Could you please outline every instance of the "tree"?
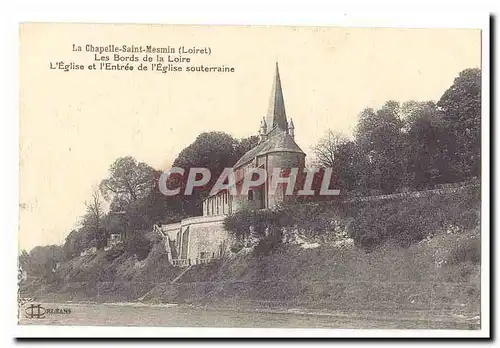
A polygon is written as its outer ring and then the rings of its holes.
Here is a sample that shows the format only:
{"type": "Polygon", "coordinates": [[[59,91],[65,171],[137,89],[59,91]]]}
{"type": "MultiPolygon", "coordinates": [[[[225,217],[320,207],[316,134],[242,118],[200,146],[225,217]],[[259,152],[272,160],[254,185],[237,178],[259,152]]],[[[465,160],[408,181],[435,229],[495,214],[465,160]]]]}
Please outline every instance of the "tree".
{"type": "Polygon", "coordinates": [[[365,172],[362,166],[364,159],[357,144],[353,141],[347,141],[340,144],[336,152],[336,159],[334,163],[334,171],[338,176],[339,188],[343,193],[355,190],[359,185],[365,172]]]}
{"type": "Polygon", "coordinates": [[[365,109],[360,115],[355,135],[357,146],[359,146],[359,150],[363,155],[363,162],[366,174],[362,177],[363,185],[368,190],[379,190],[384,193],[393,193],[401,183],[404,173],[404,162],[402,154],[403,144],[403,139],[401,131],[403,124],[400,118],[400,106],[398,102],[392,101],[388,101],[376,112],[372,109],[365,109]]]}
{"type": "Polygon", "coordinates": [[[22,269],[26,271],[28,275],[37,278],[46,283],[51,283],[55,280],[54,273],[58,263],[63,260],[63,254],[62,247],[54,245],[50,245],[46,246],[37,246],[28,253],[26,251],[22,252],[19,258],[19,262],[22,269]]]}
{"type": "Polygon", "coordinates": [[[345,145],[348,141],[347,137],[342,134],[342,133],[331,130],[327,130],[324,136],[313,149],[315,157],[321,166],[333,168],[335,164],[336,157],[339,153],[339,151],[343,145],[345,145]]]}
{"type": "MultiPolygon", "coordinates": [[[[333,183],[341,190],[342,194],[355,189],[360,177],[357,172],[360,159],[358,148],[355,142],[351,141],[344,134],[331,130],[327,130],[324,136],[313,149],[316,159],[317,165],[324,167],[332,168],[334,174],[333,183]]],[[[359,173],[363,172],[360,168],[359,173]]]]}
{"type": "Polygon", "coordinates": [[[30,261],[29,256],[26,250],[24,248],[19,255],[18,258],[18,267],[23,270],[25,270],[29,267],[29,263],[30,261]]]}
{"type": "Polygon", "coordinates": [[[232,167],[244,153],[257,144],[258,137],[251,137],[240,140],[234,138],[228,134],[221,132],[204,132],[197,137],[194,142],[182,150],[174,162],[173,166],[184,168],[185,172],[184,177],[174,176],[170,176],[167,186],[174,188],[180,187],[183,193],[190,168],[205,168],[210,170],[211,176],[210,180],[205,186],[194,191],[192,195],[188,196],[181,195],[177,197],[177,208],[179,213],[189,216],[198,215],[202,214],[201,202],[208,194],[213,185],[224,169],[232,167]]]}
{"type": "Polygon", "coordinates": [[[83,218],[83,227],[89,231],[93,237],[93,240],[97,249],[103,249],[107,244],[107,231],[103,228],[102,221],[105,215],[103,203],[102,198],[100,192],[97,187],[93,189],[92,197],[89,201],[85,202],[86,209],[86,213],[83,218]]]}
{"type": "Polygon", "coordinates": [[[129,209],[126,211],[133,211],[130,216],[139,215],[141,216],[142,226],[147,225],[151,226],[152,224],[159,223],[167,223],[178,222],[183,217],[180,213],[182,209],[182,201],[180,197],[174,196],[166,196],[162,194],[158,188],[152,190],[146,198],[140,201],[138,205],[131,204],[129,209]]]}
{"type": "Polygon", "coordinates": [[[131,202],[136,201],[147,196],[155,186],[155,170],[148,165],[142,162],[138,162],[132,157],[128,156],[119,158],[110,166],[109,173],[109,177],[103,180],[99,186],[102,194],[107,200],[112,199],[113,203],[112,210],[118,210],[122,209],[131,202]]]}
{"type": "Polygon", "coordinates": [[[447,181],[458,181],[470,177],[480,175],[481,129],[481,69],[467,69],[460,72],[452,85],[444,93],[437,104],[440,110],[443,114],[443,119],[447,133],[446,154],[448,160],[448,176],[447,181]]]}
{"type": "Polygon", "coordinates": [[[258,145],[259,140],[259,136],[248,136],[250,137],[240,139],[237,143],[236,148],[236,156],[238,160],[241,157],[248,151],[254,147],[258,145]]]}
{"type": "Polygon", "coordinates": [[[92,231],[93,230],[82,228],[72,230],[65,240],[63,247],[63,253],[65,259],[70,259],[81,254],[85,250],[92,246],[94,238],[92,231]]]}
{"type": "Polygon", "coordinates": [[[443,126],[442,115],[434,102],[423,102],[409,101],[402,105],[401,112],[403,116],[405,141],[404,150],[404,157],[406,160],[406,175],[405,182],[411,187],[419,189],[431,187],[435,184],[442,182],[443,175],[446,170],[444,165],[446,161],[441,152],[442,146],[446,140],[447,135],[443,126]]]}

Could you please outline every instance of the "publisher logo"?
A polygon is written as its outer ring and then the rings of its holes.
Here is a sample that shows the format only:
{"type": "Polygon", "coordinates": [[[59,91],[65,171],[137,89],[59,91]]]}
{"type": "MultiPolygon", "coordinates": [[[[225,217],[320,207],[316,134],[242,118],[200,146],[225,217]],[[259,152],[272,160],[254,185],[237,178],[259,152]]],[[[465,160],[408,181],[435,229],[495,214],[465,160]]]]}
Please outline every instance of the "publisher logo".
{"type": "Polygon", "coordinates": [[[46,308],[39,304],[32,304],[25,308],[25,313],[27,318],[32,319],[42,319],[49,315],[66,315],[71,314],[71,309],[69,308],[46,308]]]}
{"type": "Polygon", "coordinates": [[[25,314],[26,314],[28,318],[35,319],[40,319],[44,318],[46,313],[46,309],[39,304],[38,305],[32,304],[25,309],[25,314]]]}

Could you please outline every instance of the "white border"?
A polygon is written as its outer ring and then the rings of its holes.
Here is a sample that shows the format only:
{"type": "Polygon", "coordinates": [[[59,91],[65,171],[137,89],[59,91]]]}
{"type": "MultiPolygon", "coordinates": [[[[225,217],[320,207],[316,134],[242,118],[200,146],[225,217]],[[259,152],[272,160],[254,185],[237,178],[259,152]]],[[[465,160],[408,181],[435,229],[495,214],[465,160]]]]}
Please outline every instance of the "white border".
{"type": "Polygon", "coordinates": [[[17,23],[31,21],[138,23],[270,25],[315,25],[397,27],[440,27],[481,28],[483,32],[483,74],[482,156],[483,162],[482,205],[482,329],[477,331],[433,330],[362,330],[288,329],[247,329],[120,327],[19,326],[12,323],[16,312],[14,294],[3,288],[3,298],[9,303],[8,322],[11,333],[18,337],[211,337],[370,337],[489,337],[489,187],[489,17],[479,3],[466,7],[456,1],[447,1],[445,5],[433,1],[419,1],[413,6],[404,3],[405,12],[395,11],[397,4],[390,4],[391,11],[377,3],[353,1],[348,5],[331,4],[327,10],[310,2],[298,6],[296,1],[274,4],[269,1],[254,1],[235,10],[225,10],[226,6],[220,6],[214,11],[214,4],[194,2],[174,5],[165,1],[152,7],[145,2],[117,1],[107,5],[101,1],[86,1],[79,7],[69,7],[64,0],[50,6],[36,1],[22,3],[22,12],[8,17],[7,46],[3,51],[10,53],[2,55],[2,66],[6,72],[4,96],[8,105],[3,120],[7,125],[3,128],[5,135],[6,163],[7,172],[2,171],[2,182],[5,186],[6,200],[1,202],[2,221],[6,221],[5,230],[9,243],[2,243],[11,250],[1,254],[7,257],[9,279],[16,279],[15,264],[17,246],[16,235],[9,232],[17,229],[18,209],[12,202],[17,201],[18,171],[18,124],[14,115],[18,115],[18,95],[17,56],[13,57],[12,52],[18,52],[18,34],[17,23]],[[353,12],[361,7],[366,12],[353,12]],[[257,9],[263,3],[265,11],[257,9]],[[450,7],[456,11],[451,14],[450,7]]]}

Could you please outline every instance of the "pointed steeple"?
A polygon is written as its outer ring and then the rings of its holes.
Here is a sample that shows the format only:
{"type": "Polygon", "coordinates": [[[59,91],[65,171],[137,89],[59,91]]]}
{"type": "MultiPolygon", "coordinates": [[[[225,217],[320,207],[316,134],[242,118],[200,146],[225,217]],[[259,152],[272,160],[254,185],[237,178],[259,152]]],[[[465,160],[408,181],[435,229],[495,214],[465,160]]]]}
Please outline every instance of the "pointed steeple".
{"type": "Polygon", "coordinates": [[[265,134],[267,129],[267,125],[265,119],[266,118],[262,118],[260,126],[260,129],[263,130],[263,131],[265,134]]]}
{"type": "Polygon", "coordinates": [[[294,137],[294,131],[295,127],[294,126],[293,121],[291,118],[288,124],[288,133],[293,139],[294,137]]]}
{"type": "Polygon", "coordinates": [[[262,119],[259,131],[259,143],[267,139],[267,127],[266,123],[265,118],[262,118],[262,119]]]}
{"type": "Polygon", "coordinates": [[[276,67],[271,94],[270,102],[266,118],[267,132],[270,132],[276,127],[286,132],[288,128],[287,118],[286,117],[284,101],[280,77],[278,65],[278,62],[276,62],[276,67]]]}

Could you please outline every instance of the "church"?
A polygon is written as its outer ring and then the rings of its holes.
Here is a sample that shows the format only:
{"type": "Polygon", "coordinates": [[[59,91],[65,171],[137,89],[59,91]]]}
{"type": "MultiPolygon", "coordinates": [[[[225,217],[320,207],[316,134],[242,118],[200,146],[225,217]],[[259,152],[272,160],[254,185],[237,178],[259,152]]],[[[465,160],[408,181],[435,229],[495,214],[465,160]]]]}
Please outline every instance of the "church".
{"type": "Polygon", "coordinates": [[[227,252],[229,235],[223,228],[223,221],[226,215],[231,214],[243,208],[260,209],[272,208],[286,200],[285,187],[281,185],[276,191],[272,191],[268,181],[257,187],[252,187],[246,192],[242,192],[241,188],[245,175],[254,168],[260,168],[267,172],[267,177],[270,177],[274,168],[298,168],[300,174],[305,166],[305,154],[296,143],[294,139],[295,129],[292,119],[288,120],[285,109],[285,104],[278,64],[276,64],[269,105],[266,116],[261,119],[258,133],[259,137],[259,143],[242,156],[234,166],[235,180],[237,195],[230,195],[225,189],[206,198],[203,202],[203,216],[187,218],[176,224],[155,226],[155,231],[165,239],[165,246],[171,263],[176,266],[187,266],[195,264],[206,263],[213,259],[221,258],[227,252]]]}

